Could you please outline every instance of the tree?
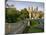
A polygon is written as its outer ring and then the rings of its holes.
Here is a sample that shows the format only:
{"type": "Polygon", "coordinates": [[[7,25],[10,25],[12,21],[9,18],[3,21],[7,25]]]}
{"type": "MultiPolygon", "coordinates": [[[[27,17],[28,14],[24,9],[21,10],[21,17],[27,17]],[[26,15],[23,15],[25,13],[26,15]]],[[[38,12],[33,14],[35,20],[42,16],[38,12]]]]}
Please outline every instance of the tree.
{"type": "Polygon", "coordinates": [[[21,10],[21,13],[24,18],[29,18],[29,14],[26,8],[25,8],[21,10]]]}
{"type": "Polygon", "coordinates": [[[4,12],[8,12],[4,15],[6,15],[6,21],[8,22],[12,22],[16,21],[17,15],[17,13],[16,8],[6,8],[6,11],[4,12]],[[14,21],[14,19],[15,19],[15,20],[14,21]]]}
{"type": "Polygon", "coordinates": [[[13,23],[19,21],[17,20],[22,20],[29,17],[28,14],[29,16],[27,9],[25,8],[20,11],[18,10],[15,9],[17,8],[6,8],[5,14],[6,16],[5,15],[6,21],[7,22],[13,23]]]}
{"type": "Polygon", "coordinates": [[[45,15],[44,14],[41,10],[39,13],[39,15],[40,13],[39,18],[41,18],[45,15]]]}

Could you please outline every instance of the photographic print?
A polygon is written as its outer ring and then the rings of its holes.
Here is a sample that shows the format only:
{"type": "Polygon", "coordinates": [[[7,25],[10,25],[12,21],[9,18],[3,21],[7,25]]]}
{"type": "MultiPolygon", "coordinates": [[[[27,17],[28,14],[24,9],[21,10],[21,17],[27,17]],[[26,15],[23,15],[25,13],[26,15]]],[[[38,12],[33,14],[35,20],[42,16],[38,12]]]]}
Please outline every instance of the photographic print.
{"type": "Polygon", "coordinates": [[[9,0],[5,0],[5,35],[14,34],[20,34],[33,33],[43,33],[44,31],[44,2],[35,2],[23,1],[17,1],[9,0]]]}

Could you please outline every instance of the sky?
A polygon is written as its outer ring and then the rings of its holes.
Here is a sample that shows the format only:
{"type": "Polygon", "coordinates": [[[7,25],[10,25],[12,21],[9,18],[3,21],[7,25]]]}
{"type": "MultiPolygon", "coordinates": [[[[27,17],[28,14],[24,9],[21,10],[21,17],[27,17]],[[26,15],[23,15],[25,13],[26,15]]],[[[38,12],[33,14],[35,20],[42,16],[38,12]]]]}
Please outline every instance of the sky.
{"type": "Polygon", "coordinates": [[[44,3],[42,2],[34,2],[22,1],[18,1],[8,0],[7,3],[7,4],[12,5],[13,4],[16,8],[16,9],[20,10],[24,8],[26,8],[30,6],[31,8],[33,5],[34,8],[38,6],[38,10],[44,11],[44,3]]]}

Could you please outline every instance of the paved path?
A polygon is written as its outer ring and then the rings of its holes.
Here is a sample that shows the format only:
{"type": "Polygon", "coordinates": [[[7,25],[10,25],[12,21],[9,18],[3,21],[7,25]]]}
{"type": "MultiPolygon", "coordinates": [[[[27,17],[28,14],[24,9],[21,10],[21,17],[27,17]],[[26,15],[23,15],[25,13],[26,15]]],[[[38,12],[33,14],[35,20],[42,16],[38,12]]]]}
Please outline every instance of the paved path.
{"type": "Polygon", "coordinates": [[[18,23],[10,23],[8,24],[7,22],[6,27],[7,30],[10,26],[10,29],[7,31],[6,29],[6,33],[11,33],[9,34],[13,33],[11,34],[18,33],[22,33],[25,28],[27,25],[27,21],[22,21],[18,23]],[[9,26],[8,27],[8,25],[9,25],[9,26]]]}

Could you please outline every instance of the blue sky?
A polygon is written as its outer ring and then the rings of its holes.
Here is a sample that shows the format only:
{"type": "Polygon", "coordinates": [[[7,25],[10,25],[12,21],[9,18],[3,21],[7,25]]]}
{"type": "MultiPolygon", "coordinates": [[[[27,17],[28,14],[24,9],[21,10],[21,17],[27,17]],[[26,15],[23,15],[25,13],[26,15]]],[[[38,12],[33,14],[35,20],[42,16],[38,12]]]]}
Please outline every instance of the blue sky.
{"type": "Polygon", "coordinates": [[[44,8],[44,3],[40,2],[30,2],[26,1],[28,2],[24,1],[15,1],[11,0],[7,2],[10,6],[11,5],[13,4],[18,10],[21,9],[26,8],[30,6],[30,7],[34,6],[32,7],[37,7],[38,5],[38,10],[42,10],[43,12],[44,8]]]}

